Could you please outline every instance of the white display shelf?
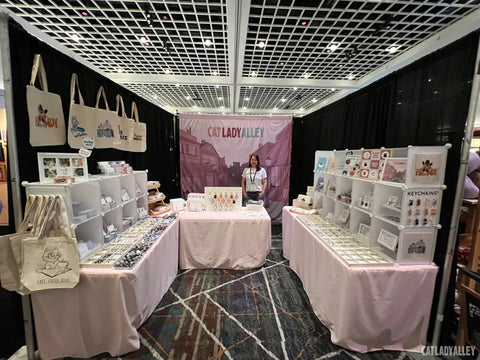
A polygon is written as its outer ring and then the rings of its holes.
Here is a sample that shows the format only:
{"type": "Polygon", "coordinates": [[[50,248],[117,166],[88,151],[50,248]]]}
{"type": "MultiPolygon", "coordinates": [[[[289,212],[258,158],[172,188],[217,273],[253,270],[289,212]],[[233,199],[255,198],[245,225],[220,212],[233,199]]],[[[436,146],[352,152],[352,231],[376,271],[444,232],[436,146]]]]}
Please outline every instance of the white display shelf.
{"type": "MultiPolygon", "coordinates": [[[[443,146],[396,148],[391,149],[394,158],[390,163],[390,169],[398,169],[397,164],[403,165],[403,172],[393,172],[394,177],[380,175],[375,181],[346,175],[355,173],[352,168],[348,169],[342,162],[349,158],[345,154],[352,156],[364,153],[359,150],[347,151],[316,151],[315,164],[321,159],[339,156],[338,165],[335,169],[335,174],[328,173],[328,164],[323,171],[314,171],[314,185],[316,190],[313,197],[314,208],[323,216],[348,229],[355,239],[364,244],[381,252],[391,260],[400,264],[430,264],[433,258],[436,236],[439,224],[442,195],[444,189],[443,180],[449,144],[443,146]],[[349,209],[349,218],[344,224],[339,219],[345,220],[347,214],[349,209]],[[359,233],[360,229],[364,232],[369,229],[366,234],[359,233]],[[392,179],[396,181],[384,181],[392,179]],[[397,181],[403,179],[403,183],[397,181]]],[[[373,158],[364,162],[371,164],[373,158]]]]}
{"type": "Polygon", "coordinates": [[[76,238],[79,245],[81,260],[90,255],[104,244],[104,223],[114,225],[119,235],[123,230],[122,220],[129,217],[132,221],[132,225],[138,221],[138,213],[137,208],[142,207],[148,212],[147,171],[137,171],[133,174],[110,176],[90,176],[88,181],[68,184],[23,183],[26,189],[26,195],[62,195],[65,202],[70,223],[74,225],[76,238]],[[109,196],[117,203],[114,208],[102,211],[101,202],[101,195],[109,196]],[[78,212],[87,212],[93,215],[77,224],[74,223],[74,216],[78,216],[78,212]],[[128,201],[122,201],[121,192],[122,187],[126,189],[129,197],[128,201]],[[141,195],[136,197],[136,183],[141,188],[141,195]],[[88,252],[85,248],[88,243],[88,252]]]}

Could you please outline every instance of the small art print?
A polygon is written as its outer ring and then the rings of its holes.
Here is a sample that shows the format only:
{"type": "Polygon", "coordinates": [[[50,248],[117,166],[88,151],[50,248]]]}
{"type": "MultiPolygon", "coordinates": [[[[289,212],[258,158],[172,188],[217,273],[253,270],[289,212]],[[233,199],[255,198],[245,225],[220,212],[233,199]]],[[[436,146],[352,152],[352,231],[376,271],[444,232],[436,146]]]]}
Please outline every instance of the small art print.
{"type": "Polygon", "coordinates": [[[398,236],[389,232],[385,229],[381,229],[377,241],[380,244],[393,251],[395,251],[398,243],[398,236]]]}
{"type": "Polygon", "coordinates": [[[430,251],[429,247],[432,247],[434,232],[420,232],[418,233],[405,233],[403,241],[405,242],[403,258],[408,259],[424,259],[429,255],[430,251]]]}
{"type": "Polygon", "coordinates": [[[328,162],[327,171],[327,173],[334,174],[336,174],[338,168],[339,162],[340,159],[337,157],[331,157],[328,162]]]}
{"type": "Polygon", "coordinates": [[[316,164],[315,171],[321,172],[325,172],[325,171],[327,167],[328,159],[325,157],[319,157],[316,164]]]}
{"type": "Polygon", "coordinates": [[[386,181],[400,183],[405,183],[406,179],[407,169],[407,162],[408,164],[407,158],[390,158],[386,160],[382,176],[382,181],[386,181]]]}
{"type": "Polygon", "coordinates": [[[414,160],[414,174],[413,183],[435,183],[439,182],[440,178],[440,170],[443,165],[442,157],[443,159],[442,153],[436,153],[426,154],[416,153],[414,160]]]}

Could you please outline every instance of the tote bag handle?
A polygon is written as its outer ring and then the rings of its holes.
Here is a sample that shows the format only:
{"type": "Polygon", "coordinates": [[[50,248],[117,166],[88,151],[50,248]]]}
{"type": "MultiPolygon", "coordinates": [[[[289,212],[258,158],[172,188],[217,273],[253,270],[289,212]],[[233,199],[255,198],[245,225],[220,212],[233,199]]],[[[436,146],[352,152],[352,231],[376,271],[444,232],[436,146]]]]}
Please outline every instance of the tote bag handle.
{"type": "Polygon", "coordinates": [[[132,119],[136,122],[140,122],[139,121],[138,109],[135,102],[133,101],[132,100],[131,119],[132,119]]]}
{"type": "Polygon", "coordinates": [[[44,66],[41,55],[39,54],[35,54],[34,60],[31,73],[30,85],[35,87],[35,81],[37,77],[37,73],[39,76],[39,81],[41,90],[45,92],[48,92],[48,87],[45,69],[44,66]]]}
{"type": "Polygon", "coordinates": [[[122,96],[118,94],[116,97],[116,112],[118,115],[119,108],[120,106],[121,112],[120,117],[125,118],[126,118],[126,115],[124,103],[122,96]]]}
{"type": "Polygon", "coordinates": [[[70,89],[70,95],[71,103],[75,103],[75,88],[78,92],[79,104],[83,106],[84,104],[84,100],[81,94],[78,82],[78,77],[76,73],[72,73],[70,89]]]}
{"type": "Polygon", "coordinates": [[[107,111],[111,110],[109,108],[109,106],[106,97],[105,91],[103,86],[100,86],[100,87],[97,93],[95,108],[98,109],[99,105],[99,103],[101,96],[104,100],[105,106],[107,111]]]}

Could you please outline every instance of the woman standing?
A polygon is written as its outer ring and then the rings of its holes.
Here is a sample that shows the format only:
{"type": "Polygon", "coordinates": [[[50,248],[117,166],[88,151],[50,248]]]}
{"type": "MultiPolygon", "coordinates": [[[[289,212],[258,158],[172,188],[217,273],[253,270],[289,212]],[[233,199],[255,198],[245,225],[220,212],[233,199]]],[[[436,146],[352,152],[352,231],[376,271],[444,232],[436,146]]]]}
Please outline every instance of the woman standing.
{"type": "Polygon", "coordinates": [[[249,166],[243,170],[241,183],[242,187],[243,201],[243,206],[247,205],[246,204],[247,200],[257,200],[262,199],[263,201],[267,184],[267,174],[265,169],[261,168],[259,159],[258,155],[254,154],[250,156],[249,162],[249,166]]]}

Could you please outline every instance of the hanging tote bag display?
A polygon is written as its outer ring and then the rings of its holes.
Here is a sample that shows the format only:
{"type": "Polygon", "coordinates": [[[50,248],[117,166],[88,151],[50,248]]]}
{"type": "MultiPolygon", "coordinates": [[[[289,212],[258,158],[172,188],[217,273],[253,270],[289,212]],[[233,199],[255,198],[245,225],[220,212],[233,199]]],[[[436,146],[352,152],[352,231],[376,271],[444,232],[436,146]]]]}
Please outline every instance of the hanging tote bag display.
{"type": "Polygon", "coordinates": [[[85,106],[83,98],[80,91],[77,74],[73,73],[71,78],[70,95],[70,109],[68,123],[68,143],[71,148],[80,149],[83,143],[82,140],[84,136],[94,137],[96,129],[95,128],[95,115],[96,117],[95,109],[92,107],[85,106]],[[78,93],[78,105],[75,101],[75,89],[78,93]]]}
{"type": "Polygon", "coordinates": [[[95,108],[95,116],[96,132],[94,137],[95,141],[95,148],[114,148],[116,142],[119,142],[115,138],[119,136],[118,133],[118,118],[117,111],[111,111],[109,108],[105,92],[102,85],[97,92],[97,96],[95,108]],[[105,105],[106,109],[100,109],[99,104],[100,98],[103,98],[105,105]]]}
{"type": "Polygon", "coordinates": [[[62,196],[56,195],[49,197],[47,204],[42,212],[42,219],[40,227],[35,237],[28,237],[22,240],[22,256],[23,268],[21,274],[21,284],[30,291],[35,291],[51,289],[72,288],[79,282],[79,257],[76,240],[72,235],[69,223],[66,207],[62,196]]]}
{"type": "Polygon", "coordinates": [[[63,112],[61,99],[59,95],[48,92],[48,88],[46,74],[43,62],[40,54],[36,54],[32,68],[30,84],[27,85],[26,94],[27,109],[29,118],[30,144],[34,146],[64,145],[66,141],[65,126],[65,121],[63,112]],[[39,77],[40,89],[36,88],[35,84],[38,73],[39,77]]]}
{"type": "Polygon", "coordinates": [[[140,123],[139,119],[138,110],[135,102],[132,102],[132,113],[131,118],[134,120],[132,141],[129,142],[129,151],[134,152],[146,152],[146,123],[140,123]]]}

